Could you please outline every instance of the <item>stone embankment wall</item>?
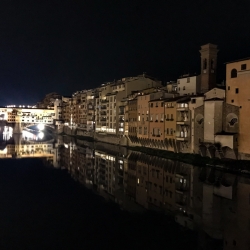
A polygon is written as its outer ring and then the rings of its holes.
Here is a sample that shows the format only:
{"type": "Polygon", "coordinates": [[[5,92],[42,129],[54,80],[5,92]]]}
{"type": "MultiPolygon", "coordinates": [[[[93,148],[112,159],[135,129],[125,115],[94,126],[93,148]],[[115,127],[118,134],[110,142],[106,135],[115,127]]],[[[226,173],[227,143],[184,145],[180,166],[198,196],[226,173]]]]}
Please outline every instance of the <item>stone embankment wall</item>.
{"type": "MultiPolygon", "coordinates": [[[[64,126],[62,131],[60,132],[63,132],[68,135],[73,136],[80,136],[94,138],[95,141],[98,141],[111,144],[122,146],[131,146],[129,147],[141,146],[141,144],[139,143],[133,143],[130,139],[125,136],[114,135],[110,134],[97,133],[93,132],[89,132],[79,129],[72,128],[67,126],[64,126]]],[[[58,133],[60,133],[59,130],[58,133]]]]}

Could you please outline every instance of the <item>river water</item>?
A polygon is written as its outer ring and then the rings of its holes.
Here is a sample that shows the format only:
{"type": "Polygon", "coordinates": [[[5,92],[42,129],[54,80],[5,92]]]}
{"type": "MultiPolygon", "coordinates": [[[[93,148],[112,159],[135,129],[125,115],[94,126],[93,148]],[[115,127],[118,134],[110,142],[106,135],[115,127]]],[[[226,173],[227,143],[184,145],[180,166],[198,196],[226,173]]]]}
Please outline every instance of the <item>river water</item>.
{"type": "Polygon", "coordinates": [[[0,133],[0,249],[84,249],[88,248],[95,249],[210,249],[250,249],[250,178],[246,175],[236,175],[211,168],[206,168],[151,156],[131,151],[125,148],[99,142],[88,142],[66,137],[53,138],[50,134],[31,131],[27,132],[22,136],[12,134],[11,128],[1,126],[0,133]]]}

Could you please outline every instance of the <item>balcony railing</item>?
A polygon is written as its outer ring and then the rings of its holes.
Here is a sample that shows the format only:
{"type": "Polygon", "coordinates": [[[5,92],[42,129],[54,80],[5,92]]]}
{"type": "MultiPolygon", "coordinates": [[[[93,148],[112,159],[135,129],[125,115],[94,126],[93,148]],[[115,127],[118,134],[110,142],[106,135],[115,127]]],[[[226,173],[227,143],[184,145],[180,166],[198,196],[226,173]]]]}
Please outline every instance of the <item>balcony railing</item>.
{"type": "Polygon", "coordinates": [[[188,137],[186,136],[187,137],[181,136],[176,136],[176,140],[181,141],[188,141],[188,137]]]}
{"type": "Polygon", "coordinates": [[[189,109],[189,107],[188,103],[181,103],[177,105],[177,110],[180,111],[184,111],[189,109]]]}
{"type": "Polygon", "coordinates": [[[105,99],[106,100],[101,100],[101,103],[107,103],[109,101],[105,99]]]}

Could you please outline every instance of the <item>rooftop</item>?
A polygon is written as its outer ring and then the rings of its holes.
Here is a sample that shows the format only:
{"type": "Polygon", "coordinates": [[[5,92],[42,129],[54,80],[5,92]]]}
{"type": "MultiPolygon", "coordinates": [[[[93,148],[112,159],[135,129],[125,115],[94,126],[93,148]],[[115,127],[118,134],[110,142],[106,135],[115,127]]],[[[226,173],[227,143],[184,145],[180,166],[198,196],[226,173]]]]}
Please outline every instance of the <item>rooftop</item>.
{"type": "Polygon", "coordinates": [[[239,59],[232,61],[226,62],[223,64],[228,64],[232,63],[237,62],[248,60],[250,60],[250,57],[246,57],[246,58],[239,59]]]}

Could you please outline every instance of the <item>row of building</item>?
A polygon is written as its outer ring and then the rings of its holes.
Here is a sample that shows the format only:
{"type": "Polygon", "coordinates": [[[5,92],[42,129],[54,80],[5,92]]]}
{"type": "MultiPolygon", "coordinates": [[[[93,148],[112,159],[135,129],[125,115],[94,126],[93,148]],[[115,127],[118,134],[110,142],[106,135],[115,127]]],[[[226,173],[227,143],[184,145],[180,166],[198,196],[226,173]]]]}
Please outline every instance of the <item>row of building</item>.
{"type": "MultiPolygon", "coordinates": [[[[134,146],[142,146],[162,149],[175,152],[183,152],[199,154],[203,156],[238,159],[250,159],[250,136],[248,130],[250,123],[248,112],[250,105],[250,89],[248,85],[250,81],[250,58],[226,63],[226,81],[225,86],[218,86],[216,80],[217,56],[217,45],[207,44],[202,46],[200,50],[201,60],[201,71],[199,75],[184,75],[175,82],[170,82],[164,87],[160,81],[144,74],[134,77],[129,77],[116,81],[105,83],[98,87],[93,89],[79,91],[68,97],[56,97],[54,107],[58,119],[57,125],[67,133],[95,137],[96,140],[123,145],[134,146]]],[[[48,98],[47,102],[52,99],[48,98]]]]}

